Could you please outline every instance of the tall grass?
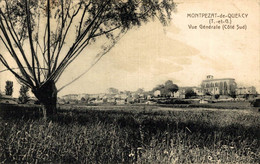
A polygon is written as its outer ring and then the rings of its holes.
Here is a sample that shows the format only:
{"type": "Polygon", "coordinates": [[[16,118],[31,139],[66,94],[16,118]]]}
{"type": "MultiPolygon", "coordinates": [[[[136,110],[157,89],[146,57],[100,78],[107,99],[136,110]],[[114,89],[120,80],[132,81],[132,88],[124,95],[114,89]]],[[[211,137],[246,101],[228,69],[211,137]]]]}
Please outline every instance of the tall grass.
{"type": "Polygon", "coordinates": [[[260,151],[259,133],[260,127],[260,117],[259,113],[232,111],[198,111],[194,110],[184,111],[154,111],[150,109],[142,109],[138,109],[98,111],[94,110],[64,110],[56,117],[46,121],[41,119],[28,119],[0,118],[0,162],[7,163],[105,163],[211,163],[259,163],[260,151]]]}

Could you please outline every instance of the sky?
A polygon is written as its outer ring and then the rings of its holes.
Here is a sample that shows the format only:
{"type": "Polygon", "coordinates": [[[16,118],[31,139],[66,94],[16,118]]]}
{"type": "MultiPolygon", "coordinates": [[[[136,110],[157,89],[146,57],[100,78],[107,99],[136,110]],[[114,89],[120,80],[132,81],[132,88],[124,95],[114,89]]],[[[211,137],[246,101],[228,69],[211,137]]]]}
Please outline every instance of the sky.
{"type": "MultiPolygon", "coordinates": [[[[109,87],[114,87],[122,91],[127,90],[133,91],[143,87],[146,91],[152,90],[156,85],[161,84],[170,79],[179,86],[199,86],[207,75],[212,75],[216,78],[234,78],[239,86],[255,86],[260,93],[260,24],[259,20],[260,14],[260,0],[220,0],[216,1],[212,0],[178,0],[176,10],[173,14],[173,17],[170,25],[165,27],[156,21],[145,24],[138,28],[131,29],[118,43],[112,50],[108,53],[86,74],[78,80],[59,92],[58,96],[74,93],[105,93],[109,87]],[[210,18],[190,18],[186,15],[190,13],[214,13],[235,16],[235,14],[248,14],[246,18],[231,18],[232,24],[236,29],[200,29],[198,25],[209,25],[210,18]],[[245,27],[246,25],[246,30],[242,29],[236,30],[237,25],[245,27]],[[197,29],[189,29],[188,25],[198,26],[197,29]]],[[[75,78],[87,69],[90,65],[95,54],[95,49],[99,46],[89,48],[71,64],[64,72],[57,84],[58,89],[75,78]]],[[[14,80],[15,96],[19,95],[18,91],[20,87],[12,75],[8,72],[0,73],[0,90],[4,90],[5,80],[14,80]]],[[[4,67],[0,65],[0,71],[4,67]]],[[[213,20],[220,20],[220,18],[216,18],[213,20]]],[[[222,27],[223,24],[218,24],[222,27]]]]}

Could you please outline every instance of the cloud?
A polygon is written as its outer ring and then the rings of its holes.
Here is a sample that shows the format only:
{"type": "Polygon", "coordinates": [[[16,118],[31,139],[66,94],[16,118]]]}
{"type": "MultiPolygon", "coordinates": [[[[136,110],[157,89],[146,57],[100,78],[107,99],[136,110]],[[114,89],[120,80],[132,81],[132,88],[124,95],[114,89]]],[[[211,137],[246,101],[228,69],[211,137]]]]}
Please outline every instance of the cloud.
{"type": "MultiPolygon", "coordinates": [[[[131,32],[125,38],[120,41],[119,45],[114,48],[111,52],[109,56],[110,57],[105,60],[109,60],[112,67],[116,69],[123,70],[127,72],[136,72],[140,70],[146,71],[152,73],[156,75],[161,74],[168,74],[168,73],[181,71],[187,65],[191,64],[191,60],[190,57],[198,54],[200,52],[198,50],[182,42],[170,38],[165,35],[163,27],[159,23],[155,22],[142,27],[141,29],[138,29],[131,32]]],[[[175,29],[172,30],[175,31],[175,29]]]]}
{"type": "Polygon", "coordinates": [[[199,58],[203,60],[204,61],[204,65],[207,67],[209,67],[215,70],[216,71],[226,71],[234,69],[232,62],[231,62],[228,60],[220,56],[216,56],[213,58],[206,56],[199,55],[199,58]]]}

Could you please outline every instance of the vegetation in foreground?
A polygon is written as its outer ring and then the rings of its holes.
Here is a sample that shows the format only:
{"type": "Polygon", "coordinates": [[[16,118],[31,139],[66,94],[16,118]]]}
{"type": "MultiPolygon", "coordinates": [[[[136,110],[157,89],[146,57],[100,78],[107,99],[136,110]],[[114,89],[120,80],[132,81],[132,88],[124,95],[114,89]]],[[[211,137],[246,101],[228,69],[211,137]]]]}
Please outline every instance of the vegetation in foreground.
{"type": "Polygon", "coordinates": [[[109,110],[105,111],[101,110],[61,110],[58,116],[49,120],[45,121],[41,119],[11,118],[4,117],[0,119],[0,157],[1,163],[8,163],[12,162],[22,163],[26,162],[33,163],[110,163],[130,163],[134,162],[139,163],[205,163],[260,163],[260,142],[259,144],[260,117],[259,113],[229,110],[225,111],[196,111],[196,109],[187,111],[155,111],[151,109],[137,110],[109,110]]]}

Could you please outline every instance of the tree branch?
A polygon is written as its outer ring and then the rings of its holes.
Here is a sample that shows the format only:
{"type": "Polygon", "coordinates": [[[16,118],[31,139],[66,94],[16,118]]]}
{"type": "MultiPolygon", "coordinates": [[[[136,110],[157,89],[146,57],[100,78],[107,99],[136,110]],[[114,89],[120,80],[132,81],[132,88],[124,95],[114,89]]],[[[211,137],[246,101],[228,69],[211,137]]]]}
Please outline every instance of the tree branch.
{"type": "Polygon", "coordinates": [[[27,1],[27,0],[25,1],[26,7],[26,15],[27,27],[29,39],[30,48],[31,52],[32,62],[32,67],[34,79],[35,82],[37,87],[38,87],[40,82],[38,80],[36,76],[35,65],[35,60],[36,60],[38,68],[39,66],[39,61],[37,62],[38,58],[36,54],[35,53],[32,37],[31,21],[30,19],[31,15],[30,10],[29,12],[29,7],[27,1]]]}
{"type": "Polygon", "coordinates": [[[51,71],[51,63],[50,50],[50,46],[51,48],[50,43],[50,30],[51,32],[50,23],[50,0],[47,0],[47,55],[48,59],[47,57],[48,61],[48,76],[50,75],[51,71]]]}
{"type": "Polygon", "coordinates": [[[1,27],[0,27],[3,34],[12,53],[11,54],[11,55],[15,60],[17,64],[20,69],[21,72],[26,78],[31,85],[32,86],[33,86],[33,82],[32,82],[28,73],[24,70],[22,65],[13,47],[10,39],[5,28],[1,17],[0,16],[0,21],[1,27]]]}
{"type": "MultiPolygon", "coordinates": [[[[3,13],[1,9],[0,10],[0,15],[4,18],[6,25],[5,27],[3,23],[1,19],[1,24],[3,28],[7,28],[12,38],[20,51],[24,60],[26,64],[29,69],[29,70],[32,74],[33,72],[32,68],[28,61],[21,45],[20,40],[19,42],[18,37],[12,25],[11,19],[9,18],[10,23],[10,27],[7,20],[7,19],[3,13]],[[15,34],[16,38],[14,36],[15,34]],[[17,37],[17,41],[16,39],[17,37]]],[[[7,6],[9,5],[7,4],[6,4],[7,6]]],[[[8,10],[8,7],[7,8],[8,10]]],[[[7,35],[7,32],[6,33],[7,35]]]]}
{"type": "MultiPolygon", "coordinates": [[[[11,69],[6,61],[0,53],[0,60],[3,65],[17,78],[24,84],[29,87],[32,87],[32,85],[24,79],[11,69]]],[[[19,69],[20,71],[20,66],[19,69]]]]}
{"type": "MultiPolygon", "coordinates": [[[[95,62],[93,63],[92,64],[87,70],[82,73],[77,77],[68,83],[63,86],[59,89],[56,91],[59,92],[66,87],[73,83],[79,79],[87,73],[100,61],[102,57],[110,51],[122,37],[118,36],[118,39],[115,41],[109,46],[108,47],[105,51],[101,52],[98,55],[97,53],[97,58],[95,62]]],[[[125,34],[124,32],[123,36],[125,34]]],[[[60,76],[57,78],[58,79],[60,76]]]]}

